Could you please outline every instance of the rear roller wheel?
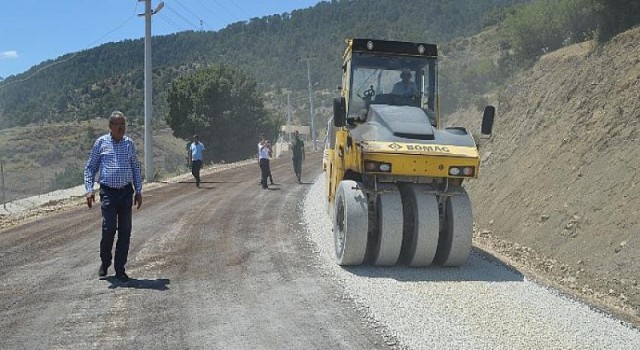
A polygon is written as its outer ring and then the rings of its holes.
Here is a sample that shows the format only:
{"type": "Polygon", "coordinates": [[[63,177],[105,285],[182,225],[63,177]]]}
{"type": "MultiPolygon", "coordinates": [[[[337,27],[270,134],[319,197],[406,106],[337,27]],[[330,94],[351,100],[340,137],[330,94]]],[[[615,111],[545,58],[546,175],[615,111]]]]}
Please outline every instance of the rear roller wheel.
{"type": "Polygon", "coordinates": [[[366,196],[358,186],[357,182],[350,180],[345,180],[340,182],[336,193],[333,225],[335,257],[336,262],[340,265],[359,265],[363,263],[366,251],[367,241],[367,231],[368,209],[366,196]]]}
{"type": "Polygon", "coordinates": [[[403,184],[400,188],[402,197],[404,221],[403,234],[404,240],[401,254],[402,262],[410,266],[428,266],[433,262],[438,244],[439,236],[439,214],[437,198],[430,187],[411,184],[403,184]]]}
{"type": "Polygon", "coordinates": [[[442,229],[435,259],[435,263],[445,266],[459,266],[465,263],[471,250],[472,242],[473,223],[472,206],[468,194],[464,188],[460,188],[451,192],[451,195],[447,197],[445,207],[444,227],[442,229]]]}
{"type": "Polygon", "coordinates": [[[378,187],[383,192],[377,195],[376,202],[377,227],[378,231],[377,240],[373,252],[373,264],[379,266],[390,266],[396,264],[399,258],[402,245],[403,233],[403,225],[402,202],[400,193],[395,185],[391,184],[379,184],[378,187]]]}

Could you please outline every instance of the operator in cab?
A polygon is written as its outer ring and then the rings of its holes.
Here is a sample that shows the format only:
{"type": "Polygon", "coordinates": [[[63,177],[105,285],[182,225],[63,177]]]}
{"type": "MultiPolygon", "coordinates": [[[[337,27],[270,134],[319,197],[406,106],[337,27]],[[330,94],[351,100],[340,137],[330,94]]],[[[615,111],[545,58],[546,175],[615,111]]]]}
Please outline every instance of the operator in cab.
{"type": "Polygon", "coordinates": [[[401,81],[394,84],[391,94],[399,96],[405,98],[417,98],[421,95],[415,83],[411,79],[412,74],[410,70],[405,68],[402,71],[400,75],[401,81]]]}

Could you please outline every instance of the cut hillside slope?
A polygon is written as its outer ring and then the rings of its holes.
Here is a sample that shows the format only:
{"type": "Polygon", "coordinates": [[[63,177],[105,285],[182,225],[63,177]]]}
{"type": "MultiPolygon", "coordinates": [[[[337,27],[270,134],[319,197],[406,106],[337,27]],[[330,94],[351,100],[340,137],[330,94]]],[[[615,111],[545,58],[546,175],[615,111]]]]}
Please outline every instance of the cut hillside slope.
{"type": "MultiPolygon", "coordinates": [[[[483,163],[479,180],[469,182],[467,186],[473,199],[477,229],[475,244],[492,249],[521,267],[529,268],[537,277],[546,279],[562,289],[589,300],[605,304],[610,311],[621,314],[638,325],[640,317],[640,211],[640,28],[619,35],[606,45],[596,50],[591,42],[578,44],[544,55],[533,68],[507,88],[498,104],[494,138],[482,145],[483,163]]],[[[475,132],[479,113],[473,112],[450,116],[449,124],[464,120],[475,132]]]]}

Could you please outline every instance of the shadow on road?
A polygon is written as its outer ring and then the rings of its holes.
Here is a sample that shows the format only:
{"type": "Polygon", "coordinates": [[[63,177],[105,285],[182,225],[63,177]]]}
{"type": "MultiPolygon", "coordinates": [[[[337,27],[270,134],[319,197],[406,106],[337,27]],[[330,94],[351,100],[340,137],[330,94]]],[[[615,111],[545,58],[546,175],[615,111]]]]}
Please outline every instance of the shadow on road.
{"type": "Polygon", "coordinates": [[[506,265],[501,263],[496,259],[480,251],[473,249],[465,265],[458,267],[446,267],[438,266],[416,267],[399,266],[387,267],[367,266],[365,265],[344,267],[344,269],[355,275],[372,278],[389,278],[401,281],[457,282],[468,281],[511,282],[523,281],[524,277],[521,273],[506,265]]]}
{"type": "Polygon", "coordinates": [[[110,276],[102,279],[109,282],[111,284],[108,288],[110,289],[121,288],[150,289],[164,291],[169,289],[170,279],[138,279],[132,278],[127,282],[123,282],[119,280],[114,276],[110,276]]]}

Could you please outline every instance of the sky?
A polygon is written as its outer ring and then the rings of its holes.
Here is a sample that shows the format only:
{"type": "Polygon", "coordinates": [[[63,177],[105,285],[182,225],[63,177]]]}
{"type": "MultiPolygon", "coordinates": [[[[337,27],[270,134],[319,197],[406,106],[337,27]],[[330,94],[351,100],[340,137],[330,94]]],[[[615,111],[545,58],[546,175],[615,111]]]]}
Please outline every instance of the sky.
{"type": "MultiPolygon", "coordinates": [[[[24,72],[33,66],[50,59],[55,59],[65,54],[92,48],[108,42],[116,42],[126,39],[139,39],[145,36],[145,18],[137,15],[144,13],[145,1],[136,0],[0,0],[0,77],[4,78],[24,72]]],[[[275,14],[290,13],[294,10],[312,7],[321,0],[151,0],[151,8],[155,10],[162,1],[165,6],[152,16],[151,28],[153,36],[163,35],[190,30],[217,31],[232,23],[275,14]]]]}

